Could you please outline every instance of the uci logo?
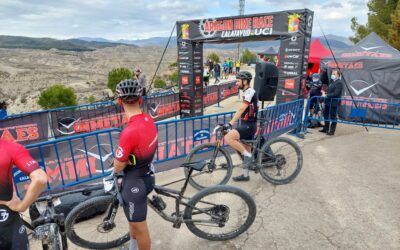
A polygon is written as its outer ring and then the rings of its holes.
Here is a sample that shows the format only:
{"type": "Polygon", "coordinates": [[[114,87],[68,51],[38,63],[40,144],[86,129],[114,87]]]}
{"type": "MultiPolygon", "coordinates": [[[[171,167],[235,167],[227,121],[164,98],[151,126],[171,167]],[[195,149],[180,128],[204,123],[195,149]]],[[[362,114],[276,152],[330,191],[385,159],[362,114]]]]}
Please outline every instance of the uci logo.
{"type": "Polygon", "coordinates": [[[5,221],[9,218],[9,214],[8,211],[4,210],[5,209],[0,209],[0,222],[4,222],[5,221]]]}

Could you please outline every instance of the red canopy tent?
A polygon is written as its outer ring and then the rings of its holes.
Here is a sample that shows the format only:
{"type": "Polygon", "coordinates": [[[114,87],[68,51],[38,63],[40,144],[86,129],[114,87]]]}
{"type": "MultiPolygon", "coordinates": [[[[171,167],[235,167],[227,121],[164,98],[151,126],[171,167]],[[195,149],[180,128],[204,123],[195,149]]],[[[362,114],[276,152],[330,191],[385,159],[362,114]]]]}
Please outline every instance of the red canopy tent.
{"type": "Polygon", "coordinates": [[[326,57],[331,57],[332,55],[329,49],[327,49],[321,42],[318,38],[313,41],[312,42],[310,46],[309,61],[307,76],[313,73],[318,73],[319,71],[321,58],[326,57]]]}

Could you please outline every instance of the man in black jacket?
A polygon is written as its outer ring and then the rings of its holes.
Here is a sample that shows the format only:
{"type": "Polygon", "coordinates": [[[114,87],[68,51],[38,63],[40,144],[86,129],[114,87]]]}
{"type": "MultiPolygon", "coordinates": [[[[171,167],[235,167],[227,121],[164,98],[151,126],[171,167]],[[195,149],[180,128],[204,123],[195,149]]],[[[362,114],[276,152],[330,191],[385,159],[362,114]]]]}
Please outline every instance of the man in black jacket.
{"type": "Polygon", "coordinates": [[[327,89],[324,110],[324,118],[325,122],[324,127],[320,132],[328,133],[326,135],[334,135],[337,123],[337,116],[338,108],[340,104],[340,100],[337,98],[340,98],[342,93],[343,83],[341,73],[339,70],[335,69],[332,71],[331,78],[332,82],[330,84],[327,89]],[[330,124],[331,121],[331,126],[330,124]]]}

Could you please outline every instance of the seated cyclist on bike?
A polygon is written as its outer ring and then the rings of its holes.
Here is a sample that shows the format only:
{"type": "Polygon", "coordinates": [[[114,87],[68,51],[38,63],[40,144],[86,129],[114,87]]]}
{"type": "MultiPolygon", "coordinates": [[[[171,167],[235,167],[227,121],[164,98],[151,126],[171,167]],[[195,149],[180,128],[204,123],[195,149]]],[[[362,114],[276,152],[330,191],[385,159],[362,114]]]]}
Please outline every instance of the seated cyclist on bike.
{"type": "Polygon", "coordinates": [[[2,139],[0,139],[0,224],[0,249],[19,249],[17,250],[29,249],[29,243],[25,227],[22,223],[19,212],[24,212],[36,199],[41,193],[47,182],[47,175],[39,166],[37,162],[32,158],[27,150],[20,144],[2,139]],[[31,181],[22,202],[13,191],[13,187],[12,168],[14,165],[27,176],[29,176],[31,181]]]}
{"type": "Polygon", "coordinates": [[[137,81],[128,79],[120,82],[116,87],[116,91],[118,98],[118,104],[122,105],[126,116],[128,119],[128,125],[123,130],[120,135],[120,139],[118,148],[115,154],[114,167],[115,172],[119,172],[123,170],[124,176],[121,193],[124,202],[123,206],[124,212],[129,222],[131,239],[130,249],[136,249],[136,244],[140,250],[149,249],[151,245],[149,232],[146,221],[147,211],[147,195],[153,190],[155,181],[153,169],[151,163],[154,157],[158,141],[156,126],[152,118],[141,110],[142,98],[142,88],[137,81]]]}
{"type": "Polygon", "coordinates": [[[257,94],[255,90],[250,87],[252,77],[251,73],[245,71],[241,71],[235,75],[237,79],[236,86],[243,91],[243,101],[239,108],[236,112],[231,120],[228,124],[224,125],[226,129],[227,128],[231,128],[240,118],[240,126],[236,129],[232,129],[225,135],[224,139],[226,143],[242,154],[244,158],[243,163],[244,171],[242,175],[233,178],[234,181],[249,181],[249,168],[251,164],[251,147],[243,144],[240,141],[240,139],[251,140],[256,132],[257,126],[257,115],[258,111],[257,98],[257,94]]]}

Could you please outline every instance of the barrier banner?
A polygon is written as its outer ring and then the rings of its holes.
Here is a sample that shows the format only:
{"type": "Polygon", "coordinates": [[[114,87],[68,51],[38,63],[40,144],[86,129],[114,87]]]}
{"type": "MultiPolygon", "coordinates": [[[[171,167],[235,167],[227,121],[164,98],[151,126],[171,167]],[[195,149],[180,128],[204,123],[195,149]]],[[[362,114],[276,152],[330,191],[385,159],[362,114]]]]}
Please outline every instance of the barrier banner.
{"type": "Polygon", "coordinates": [[[144,99],[143,106],[144,112],[145,112],[151,116],[155,121],[157,121],[176,116],[178,116],[180,113],[179,96],[178,92],[173,94],[150,97],[151,98],[144,99]]]}
{"type": "Polygon", "coordinates": [[[48,130],[48,119],[47,112],[40,112],[36,113],[19,115],[15,115],[6,119],[0,120],[0,138],[8,140],[17,142],[25,145],[38,142],[47,141],[49,137],[48,130]]]}
{"type": "Polygon", "coordinates": [[[94,131],[103,129],[112,128],[117,128],[121,127],[124,121],[120,115],[121,110],[115,103],[110,105],[97,105],[90,109],[80,108],[75,109],[71,108],[59,110],[50,111],[51,123],[51,127],[55,138],[66,136],[70,136],[78,133],[82,133],[94,131]]]}
{"type": "MultiPolygon", "coordinates": [[[[112,166],[114,158],[114,151],[118,144],[119,140],[119,131],[109,133],[102,133],[91,135],[84,135],[78,138],[46,143],[42,146],[28,147],[29,152],[32,156],[46,172],[48,177],[48,188],[50,189],[71,186],[80,182],[89,181],[100,175],[110,170],[112,166]]],[[[13,170],[13,178],[20,197],[24,195],[26,182],[29,178],[20,171],[14,167],[13,170]]]]}

